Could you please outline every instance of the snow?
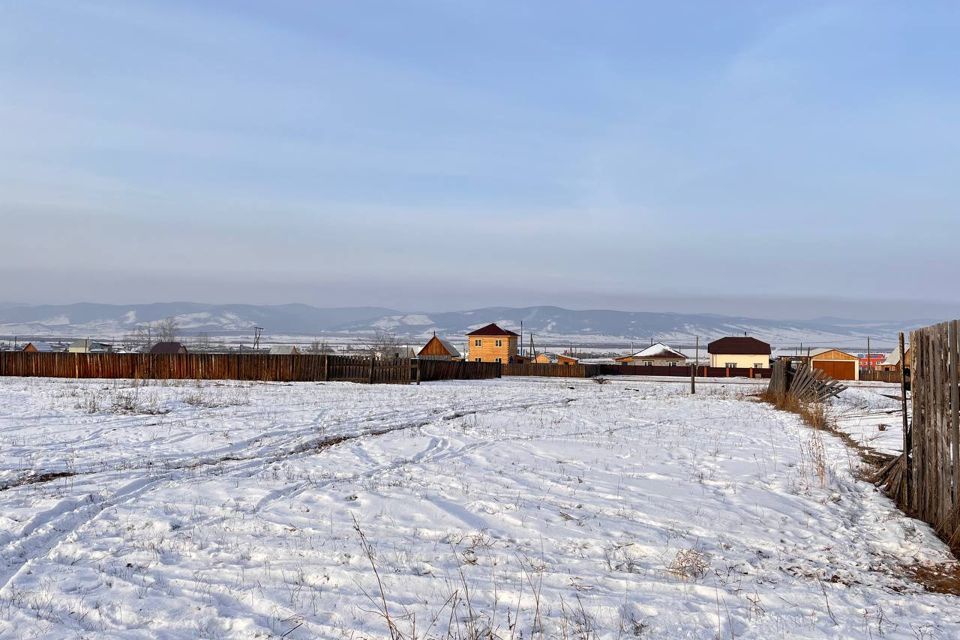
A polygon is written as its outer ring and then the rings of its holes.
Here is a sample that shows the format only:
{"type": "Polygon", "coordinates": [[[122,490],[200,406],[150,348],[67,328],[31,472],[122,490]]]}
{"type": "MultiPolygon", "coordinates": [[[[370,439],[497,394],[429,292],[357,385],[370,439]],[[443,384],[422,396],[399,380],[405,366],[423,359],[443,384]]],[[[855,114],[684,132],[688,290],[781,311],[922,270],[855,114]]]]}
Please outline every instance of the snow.
{"type": "MultiPolygon", "coordinates": [[[[688,395],[688,380],[618,378],[601,385],[588,380],[511,379],[402,386],[332,384],[196,383],[135,385],[130,382],[0,378],[0,577],[0,638],[114,637],[389,638],[382,602],[401,631],[442,637],[450,626],[488,628],[499,637],[704,638],[953,638],[960,634],[956,597],[926,592],[904,575],[904,565],[954,562],[928,526],[903,516],[876,488],[855,478],[856,457],[839,439],[804,427],[797,418],[750,399],[763,385],[749,380],[702,381],[695,396],[688,395]],[[382,594],[354,522],[365,537],[384,588],[382,594]],[[36,475],[54,472],[76,474],[44,481],[36,475]]],[[[890,405],[876,390],[856,388],[833,411],[883,411],[890,405]]]]}
{"type": "Polygon", "coordinates": [[[902,408],[900,384],[874,382],[846,382],[850,387],[833,400],[829,412],[837,427],[848,434],[861,446],[886,454],[898,455],[903,451],[902,408]]]}

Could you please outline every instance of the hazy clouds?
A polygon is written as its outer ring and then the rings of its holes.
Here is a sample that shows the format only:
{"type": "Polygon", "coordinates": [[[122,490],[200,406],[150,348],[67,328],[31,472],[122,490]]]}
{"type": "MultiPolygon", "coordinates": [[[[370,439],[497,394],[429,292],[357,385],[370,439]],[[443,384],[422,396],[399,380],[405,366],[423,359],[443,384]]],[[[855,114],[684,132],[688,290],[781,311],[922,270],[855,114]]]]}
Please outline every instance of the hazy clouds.
{"type": "Polygon", "coordinates": [[[958,158],[956,4],[926,5],[924,12],[898,4],[864,3],[659,7],[625,3],[323,3],[39,2],[6,4],[0,11],[0,299],[30,302],[193,300],[208,302],[305,302],[329,306],[375,304],[414,309],[550,303],[566,307],[665,308],[775,316],[886,314],[887,307],[858,300],[927,300],[897,316],[910,318],[959,307],[958,158]]]}

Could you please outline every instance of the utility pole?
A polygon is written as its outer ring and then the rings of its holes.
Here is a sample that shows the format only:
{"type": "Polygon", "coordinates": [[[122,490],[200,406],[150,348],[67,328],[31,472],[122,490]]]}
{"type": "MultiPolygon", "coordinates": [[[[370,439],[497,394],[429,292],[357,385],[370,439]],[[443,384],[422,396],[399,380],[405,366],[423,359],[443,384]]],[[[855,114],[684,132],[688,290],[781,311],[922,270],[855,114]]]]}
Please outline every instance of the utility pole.
{"type": "Polygon", "coordinates": [[[259,349],[261,336],[264,329],[263,327],[255,326],[255,332],[254,343],[253,348],[255,353],[259,349]]]}
{"type": "Polygon", "coordinates": [[[867,342],[867,362],[868,370],[872,371],[873,367],[873,364],[871,356],[871,339],[868,335],[867,342]]]}

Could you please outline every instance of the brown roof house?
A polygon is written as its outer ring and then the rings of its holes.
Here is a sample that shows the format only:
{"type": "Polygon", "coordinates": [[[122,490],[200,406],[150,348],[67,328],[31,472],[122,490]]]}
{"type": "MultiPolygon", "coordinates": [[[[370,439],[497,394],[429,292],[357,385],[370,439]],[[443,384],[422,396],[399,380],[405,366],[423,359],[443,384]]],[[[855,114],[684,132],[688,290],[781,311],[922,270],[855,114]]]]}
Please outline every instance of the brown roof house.
{"type": "Polygon", "coordinates": [[[187,349],[181,342],[157,342],[150,350],[149,354],[184,354],[189,353],[187,349]]]}
{"type": "Polygon", "coordinates": [[[440,338],[434,333],[430,340],[421,348],[417,354],[418,358],[426,360],[439,360],[454,361],[463,359],[460,353],[449,341],[440,338]]]}
{"type": "Polygon", "coordinates": [[[707,348],[710,358],[710,366],[720,368],[766,369],[770,367],[771,346],[767,343],[752,337],[724,337],[710,343],[707,348]]]}
{"type": "Polygon", "coordinates": [[[518,333],[500,328],[494,322],[467,334],[468,340],[468,360],[476,362],[497,362],[506,363],[515,362],[518,356],[518,333]]]}
{"type": "Polygon", "coordinates": [[[687,360],[686,356],[680,352],[668,346],[661,343],[656,343],[642,350],[627,356],[616,358],[616,362],[623,364],[646,366],[676,366],[685,364],[687,360]]]}
{"type": "Polygon", "coordinates": [[[43,342],[28,342],[22,349],[23,352],[36,353],[45,353],[54,351],[53,347],[49,343],[43,342]]]}

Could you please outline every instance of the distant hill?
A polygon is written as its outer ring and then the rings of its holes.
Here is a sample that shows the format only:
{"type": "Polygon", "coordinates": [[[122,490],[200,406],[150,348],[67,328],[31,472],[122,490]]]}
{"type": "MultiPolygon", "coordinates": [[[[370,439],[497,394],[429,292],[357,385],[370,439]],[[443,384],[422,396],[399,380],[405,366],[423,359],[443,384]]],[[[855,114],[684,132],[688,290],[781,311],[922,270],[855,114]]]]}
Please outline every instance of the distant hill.
{"type": "MultiPolygon", "coordinates": [[[[779,346],[810,344],[857,345],[870,336],[877,346],[894,344],[897,332],[905,328],[902,323],[854,321],[828,317],[811,321],[787,321],[715,315],[599,310],[573,310],[549,306],[519,308],[495,307],[463,311],[409,313],[378,307],[321,308],[300,304],[274,305],[217,305],[183,302],[125,305],[90,304],[50,305],[0,304],[0,335],[39,338],[62,337],[119,337],[132,331],[138,325],[175,317],[184,335],[238,336],[251,334],[254,326],[264,327],[266,336],[368,336],[382,330],[416,341],[434,333],[459,339],[469,330],[493,321],[518,331],[522,321],[525,334],[533,332],[540,344],[604,345],[658,340],[674,344],[690,344],[697,335],[704,341],[725,335],[750,334],[779,346]]],[[[913,326],[927,323],[923,320],[907,324],[913,326]]]]}

